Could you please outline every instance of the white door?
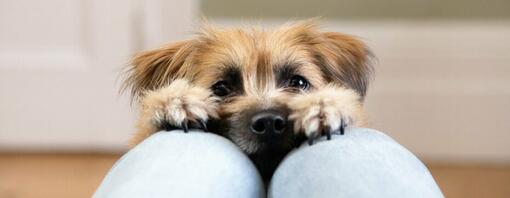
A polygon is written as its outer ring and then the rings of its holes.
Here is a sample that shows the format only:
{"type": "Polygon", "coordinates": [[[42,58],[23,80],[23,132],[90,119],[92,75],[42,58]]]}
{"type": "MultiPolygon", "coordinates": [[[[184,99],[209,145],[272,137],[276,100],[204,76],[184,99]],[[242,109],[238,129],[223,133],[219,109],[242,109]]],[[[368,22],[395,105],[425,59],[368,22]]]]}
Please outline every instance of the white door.
{"type": "Polygon", "coordinates": [[[147,47],[152,47],[168,41],[179,39],[189,34],[196,4],[194,1],[132,1],[112,0],[107,1],[93,0],[1,0],[0,5],[0,150],[16,150],[20,149],[31,151],[68,149],[73,150],[117,150],[125,148],[127,140],[134,131],[135,110],[130,105],[126,94],[122,95],[118,93],[120,81],[119,74],[133,53],[147,47]]]}

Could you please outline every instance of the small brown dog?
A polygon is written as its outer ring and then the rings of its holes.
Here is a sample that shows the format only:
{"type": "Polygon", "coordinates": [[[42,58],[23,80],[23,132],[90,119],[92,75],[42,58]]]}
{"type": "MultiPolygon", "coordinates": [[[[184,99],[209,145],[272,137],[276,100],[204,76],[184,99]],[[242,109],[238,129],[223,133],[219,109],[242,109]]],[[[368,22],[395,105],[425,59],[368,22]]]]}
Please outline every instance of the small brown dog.
{"type": "Polygon", "coordinates": [[[199,128],[222,135],[238,145],[255,162],[266,182],[282,158],[295,146],[307,139],[311,145],[316,138],[324,135],[330,138],[331,133],[337,132],[343,134],[345,126],[364,126],[365,116],[362,105],[372,71],[370,51],[362,42],[352,36],[333,32],[320,32],[312,20],[283,26],[275,30],[265,31],[254,28],[250,29],[224,29],[205,26],[199,35],[194,39],[173,43],[154,50],[143,52],[134,57],[125,86],[131,87],[133,95],[141,104],[141,112],[138,124],[139,130],[133,141],[134,145],[159,130],[199,128]]]}

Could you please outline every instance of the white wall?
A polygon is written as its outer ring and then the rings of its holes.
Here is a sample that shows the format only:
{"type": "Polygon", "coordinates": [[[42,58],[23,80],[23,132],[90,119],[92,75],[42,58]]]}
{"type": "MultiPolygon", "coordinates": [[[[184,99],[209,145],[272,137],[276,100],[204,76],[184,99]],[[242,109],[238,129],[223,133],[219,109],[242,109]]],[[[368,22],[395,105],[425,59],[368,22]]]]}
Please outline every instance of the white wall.
{"type": "Polygon", "coordinates": [[[191,22],[195,16],[195,1],[133,1],[111,0],[107,1],[93,0],[52,0],[44,1],[22,0],[2,0],[0,6],[0,150],[45,151],[121,150],[126,148],[127,140],[134,131],[134,113],[125,94],[119,96],[119,74],[134,52],[164,41],[183,39],[190,30],[191,22]]]}

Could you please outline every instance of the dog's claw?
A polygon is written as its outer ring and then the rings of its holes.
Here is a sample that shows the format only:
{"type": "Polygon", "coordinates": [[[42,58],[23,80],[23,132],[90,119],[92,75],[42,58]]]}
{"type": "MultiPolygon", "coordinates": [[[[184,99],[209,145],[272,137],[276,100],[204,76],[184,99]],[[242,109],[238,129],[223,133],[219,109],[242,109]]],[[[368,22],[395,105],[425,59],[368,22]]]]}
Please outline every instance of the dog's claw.
{"type": "Polygon", "coordinates": [[[308,143],[310,146],[313,145],[315,139],[317,138],[318,134],[317,132],[313,132],[313,134],[312,132],[308,138],[308,143]]]}
{"type": "Polygon", "coordinates": [[[344,121],[342,118],[341,122],[340,127],[339,131],[340,129],[340,135],[344,135],[345,129],[344,121]]]}
{"type": "Polygon", "coordinates": [[[189,129],[188,127],[188,123],[186,120],[181,123],[181,127],[185,133],[187,133],[189,129]]]}
{"type": "Polygon", "coordinates": [[[308,144],[311,146],[312,144],[313,146],[314,140],[313,138],[309,138],[308,140],[308,144]]]}
{"type": "Polygon", "coordinates": [[[198,120],[198,122],[200,126],[201,129],[205,132],[207,132],[208,131],[206,123],[204,120],[198,120]]]}
{"type": "Polygon", "coordinates": [[[324,132],[322,132],[326,135],[327,139],[327,140],[331,140],[331,127],[327,126],[324,128],[324,132]]]}

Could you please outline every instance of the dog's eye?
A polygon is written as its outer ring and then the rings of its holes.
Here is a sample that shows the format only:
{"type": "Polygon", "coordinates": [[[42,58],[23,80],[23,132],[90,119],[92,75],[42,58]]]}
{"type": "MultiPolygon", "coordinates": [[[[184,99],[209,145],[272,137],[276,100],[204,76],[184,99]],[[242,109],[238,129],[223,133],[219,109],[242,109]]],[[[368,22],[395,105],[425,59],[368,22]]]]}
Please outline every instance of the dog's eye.
{"type": "Polygon", "coordinates": [[[230,86],[228,82],[224,81],[220,81],[216,83],[211,88],[214,94],[218,96],[225,96],[229,94],[230,92],[230,86]]]}
{"type": "Polygon", "coordinates": [[[288,87],[297,88],[304,90],[308,89],[309,87],[309,82],[303,77],[299,75],[294,75],[296,76],[291,77],[288,84],[288,87]]]}

